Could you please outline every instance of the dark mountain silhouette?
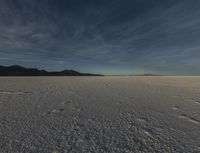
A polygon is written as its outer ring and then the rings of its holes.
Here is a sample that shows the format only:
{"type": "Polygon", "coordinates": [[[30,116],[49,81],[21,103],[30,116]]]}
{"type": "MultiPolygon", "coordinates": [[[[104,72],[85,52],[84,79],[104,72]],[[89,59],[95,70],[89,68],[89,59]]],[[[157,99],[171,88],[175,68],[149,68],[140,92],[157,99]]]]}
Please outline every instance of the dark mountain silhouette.
{"type": "Polygon", "coordinates": [[[79,71],[69,70],[65,70],[58,72],[49,72],[45,70],[40,70],[36,68],[26,68],[21,66],[15,65],[11,66],[0,66],[0,76],[103,76],[99,74],[82,73],[78,72],[79,71]]]}

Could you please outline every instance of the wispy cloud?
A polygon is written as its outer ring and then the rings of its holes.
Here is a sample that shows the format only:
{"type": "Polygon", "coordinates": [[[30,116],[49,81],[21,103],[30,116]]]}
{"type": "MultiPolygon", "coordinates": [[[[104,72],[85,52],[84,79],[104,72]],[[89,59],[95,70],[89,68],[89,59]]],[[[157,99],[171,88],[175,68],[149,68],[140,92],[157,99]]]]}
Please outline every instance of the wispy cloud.
{"type": "Polygon", "coordinates": [[[128,0],[119,0],[103,1],[91,0],[81,1],[77,0],[73,1],[39,0],[30,1],[22,0],[0,0],[0,64],[15,64],[23,62],[24,64],[50,68],[54,67],[62,69],[62,68],[73,67],[86,70],[105,69],[110,66],[117,71],[121,72],[121,69],[126,69],[126,73],[136,73],[140,70],[144,70],[172,74],[199,74],[200,56],[199,50],[200,46],[200,9],[199,11],[200,3],[198,0],[179,0],[175,1],[171,0],[166,1],[162,0],[156,0],[152,1],[144,0],[138,0],[134,1],[128,0]]]}

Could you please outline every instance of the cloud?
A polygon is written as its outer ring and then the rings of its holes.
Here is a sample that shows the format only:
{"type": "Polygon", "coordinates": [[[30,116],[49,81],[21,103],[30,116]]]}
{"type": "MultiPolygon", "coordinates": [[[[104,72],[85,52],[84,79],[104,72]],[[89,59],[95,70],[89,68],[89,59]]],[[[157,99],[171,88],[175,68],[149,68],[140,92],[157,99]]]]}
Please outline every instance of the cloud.
{"type": "Polygon", "coordinates": [[[196,0],[189,1],[185,0],[170,1],[158,0],[149,1],[147,0],[138,0],[134,1],[128,0],[113,0],[109,1],[88,0],[84,1],[76,0],[71,1],[41,0],[28,1],[24,0],[1,0],[0,5],[0,64],[8,63],[13,64],[23,61],[23,64],[41,66],[51,69],[53,64],[55,68],[65,68],[69,66],[90,71],[98,67],[101,70],[107,67],[112,67],[118,71],[125,68],[127,73],[137,73],[133,70],[144,70],[172,74],[178,73],[183,74],[198,74],[200,57],[199,50],[200,38],[200,10],[199,12],[200,3],[196,0]]]}

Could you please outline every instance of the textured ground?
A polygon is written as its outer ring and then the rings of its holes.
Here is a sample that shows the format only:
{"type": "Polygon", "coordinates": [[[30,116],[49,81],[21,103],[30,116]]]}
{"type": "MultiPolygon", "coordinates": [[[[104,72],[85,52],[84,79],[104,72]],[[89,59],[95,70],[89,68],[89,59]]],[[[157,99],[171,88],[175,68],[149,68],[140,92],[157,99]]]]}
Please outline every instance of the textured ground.
{"type": "Polygon", "coordinates": [[[73,152],[80,153],[84,152],[89,153],[120,152],[124,153],[137,152],[200,152],[200,77],[26,77],[0,78],[0,153],[64,153],[73,152]]]}

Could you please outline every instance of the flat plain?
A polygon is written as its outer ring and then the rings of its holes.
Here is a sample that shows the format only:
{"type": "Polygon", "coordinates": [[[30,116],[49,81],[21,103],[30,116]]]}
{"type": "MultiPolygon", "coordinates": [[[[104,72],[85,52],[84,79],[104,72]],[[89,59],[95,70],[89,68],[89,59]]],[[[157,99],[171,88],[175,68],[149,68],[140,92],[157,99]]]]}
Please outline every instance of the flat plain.
{"type": "Polygon", "coordinates": [[[66,153],[70,152],[75,153],[103,153],[160,152],[200,152],[200,77],[184,77],[156,76],[152,77],[138,76],[116,77],[107,76],[103,77],[0,77],[0,153],[66,153]]]}

